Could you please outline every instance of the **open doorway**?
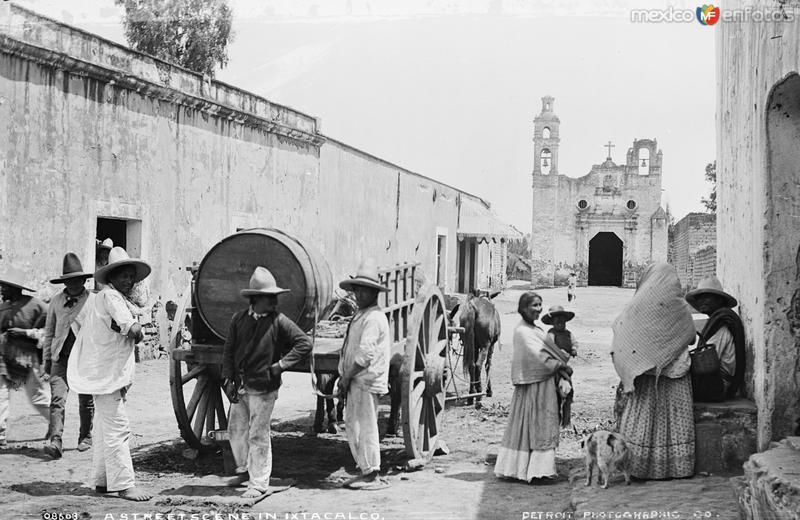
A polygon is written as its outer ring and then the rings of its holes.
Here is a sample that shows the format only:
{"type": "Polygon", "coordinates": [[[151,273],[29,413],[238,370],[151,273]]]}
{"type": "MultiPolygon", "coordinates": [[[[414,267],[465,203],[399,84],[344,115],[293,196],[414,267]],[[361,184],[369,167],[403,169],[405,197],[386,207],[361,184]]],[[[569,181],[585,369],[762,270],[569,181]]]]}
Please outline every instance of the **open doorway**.
{"type": "Polygon", "coordinates": [[[443,290],[446,284],[447,248],[447,236],[439,234],[437,236],[437,259],[436,280],[436,284],[443,290]]]}
{"type": "MultiPolygon", "coordinates": [[[[141,221],[134,219],[128,219],[109,217],[98,217],[96,228],[96,239],[99,244],[110,238],[115,247],[123,247],[131,257],[137,258],[141,256],[141,221]]],[[[95,265],[97,266],[100,259],[98,255],[99,247],[95,257],[95,265]]]]}
{"type": "Polygon", "coordinates": [[[589,241],[588,286],[621,286],[623,278],[623,243],[614,232],[601,232],[589,241]]]}

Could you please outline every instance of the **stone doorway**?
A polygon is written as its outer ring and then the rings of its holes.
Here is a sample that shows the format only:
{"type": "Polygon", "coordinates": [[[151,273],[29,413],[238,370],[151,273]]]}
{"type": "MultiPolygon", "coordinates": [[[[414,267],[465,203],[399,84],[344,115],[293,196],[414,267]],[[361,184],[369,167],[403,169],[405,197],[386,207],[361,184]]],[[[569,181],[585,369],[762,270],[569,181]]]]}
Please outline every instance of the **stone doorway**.
{"type": "Polygon", "coordinates": [[[591,239],[589,243],[588,286],[621,286],[623,279],[623,242],[614,232],[599,232],[591,239]]]}

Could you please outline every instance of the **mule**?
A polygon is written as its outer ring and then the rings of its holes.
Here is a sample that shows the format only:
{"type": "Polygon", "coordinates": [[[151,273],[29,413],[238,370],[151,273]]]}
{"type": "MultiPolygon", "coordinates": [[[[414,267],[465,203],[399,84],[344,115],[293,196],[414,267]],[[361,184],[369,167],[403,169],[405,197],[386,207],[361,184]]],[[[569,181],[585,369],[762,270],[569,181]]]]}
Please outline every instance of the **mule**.
{"type": "MultiPolygon", "coordinates": [[[[481,369],[485,367],[486,375],[486,396],[491,398],[492,392],[490,374],[493,351],[501,332],[501,325],[500,316],[491,300],[498,295],[500,291],[489,294],[485,291],[474,291],[467,295],[467,301],[462,305],[456,305],[451,314],[451,320],[460,310],[459,321],[460,325],[464,330],[460,335],[463,347],[463,369],[465,377],[470,380],[468,394],[481,394],[483,391],[481,379],[481,369]]],[[[467,404],[471,405],[475,403],[476,408],[481,408],[482,395],[476,395],[473,402],[473,397],[467,397],[467,404]]]]}
{"type": "MultiPolygon", "coordinates": [[[[338,398],[334,407],[334,399],[327,399],[321,396],[317,396],[317,401],[313,431],[320,434],[324,431],[334,434],[339,432],[337,423],[343,420],[344,401],[338,398]],[[327,429],[324,428],[324,423],[326,416],[328,423],[327,429]]],[[[317,373],[316,387],[319,392],[326,395],[334,395],[336,391],[338,378],[338,374],[324,373],[317,373]]]]}

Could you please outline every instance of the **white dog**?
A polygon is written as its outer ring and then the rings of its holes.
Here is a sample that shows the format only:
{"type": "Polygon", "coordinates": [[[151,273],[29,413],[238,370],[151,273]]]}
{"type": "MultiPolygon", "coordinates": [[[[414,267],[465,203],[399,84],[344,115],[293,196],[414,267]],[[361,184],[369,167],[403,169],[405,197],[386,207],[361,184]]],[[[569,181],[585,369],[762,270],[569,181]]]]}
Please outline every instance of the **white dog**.
{"type": "Polygon", "coordinates": [[[585,457],[587,476],[585,485],[590,487],[594,465],[598,467],[598,483],[602,483],[602,488],[607,488],[609,479],[615,470],[621,471],[625,478],[626,484],[630,485],[630,477],[628,468],[629,454],[625,439],[621,434],[603,430],[594,432],[584,439],[581,444],[585,451],[585,457]]]}

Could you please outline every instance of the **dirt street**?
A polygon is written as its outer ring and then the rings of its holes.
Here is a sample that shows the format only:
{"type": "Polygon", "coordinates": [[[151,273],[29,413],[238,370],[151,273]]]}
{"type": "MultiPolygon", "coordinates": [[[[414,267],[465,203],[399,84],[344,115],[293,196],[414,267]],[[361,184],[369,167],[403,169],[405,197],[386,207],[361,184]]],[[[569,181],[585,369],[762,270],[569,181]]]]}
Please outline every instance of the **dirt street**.
{"type": "MultiPolygon", "coordinates": [[[[627,488],[618,476],[608,490],[585,486],[579,435],[563,430],[558,455],[560,480],[543,486],[497,480],[492,470],[505,425],[512,389],[510,382],[511,335],[517,320],[516,303],[521,291],[511,288],[495,300],[503,321],[502,346],[495,351],[492,373],[494,397],[485,399],[482,411],[462,404],[449,406],[444,413],[444,435],[451,452],[436,458],[426,468],[412,473],[398,470],[405,457],[401,438],[383,438],[382,454],[391,488],[378,491],[352,491],[339,487],[355,470],[344,433],[311,435],[314,402],[308,374],[286,374],[273,417],[273,477],[297,479],[294,487],[266,498],[250,509],[218,500],[212,496],[232,492],[221,487],[222,459],[220,454],[193,459],[184,456],[185,444],[180,440],[170,398],[166,359],[138,364],[135,383],[129,395],[128,408],[131,420],[133,460],[139,484],[155,496],[149,503],[139,504],[95,494],[89,482],[92,452],[77,453],[77,396],[70,394],[65,434],[65,454],[61,460],[51,461],[41,451],[47,423],[30,408],[21,392],[12,393],[9,448],[0,452],[0,519],[25,518],[59,518],[50,513],[75,514],[80,518],[185,518],[211,518],[394,519],[448,519],[615,518],[615,514],[646,512],[645,518],[738,518],[735,499],[728,479],[716,476],[661,482],[635,482],[627,488]]],[[[575,400],[573,422],[579,433],[610,425],[616,377],[608,354],[611,338],[610,324],[634,291],[614,288],[578,288],[578,299],[570,306],[578,315],[569,325],[581,342],[579,357],[574,361],[575,400]]],[[[546,306],[566,303],[566,288],[539,291],[546,306]]]]}

